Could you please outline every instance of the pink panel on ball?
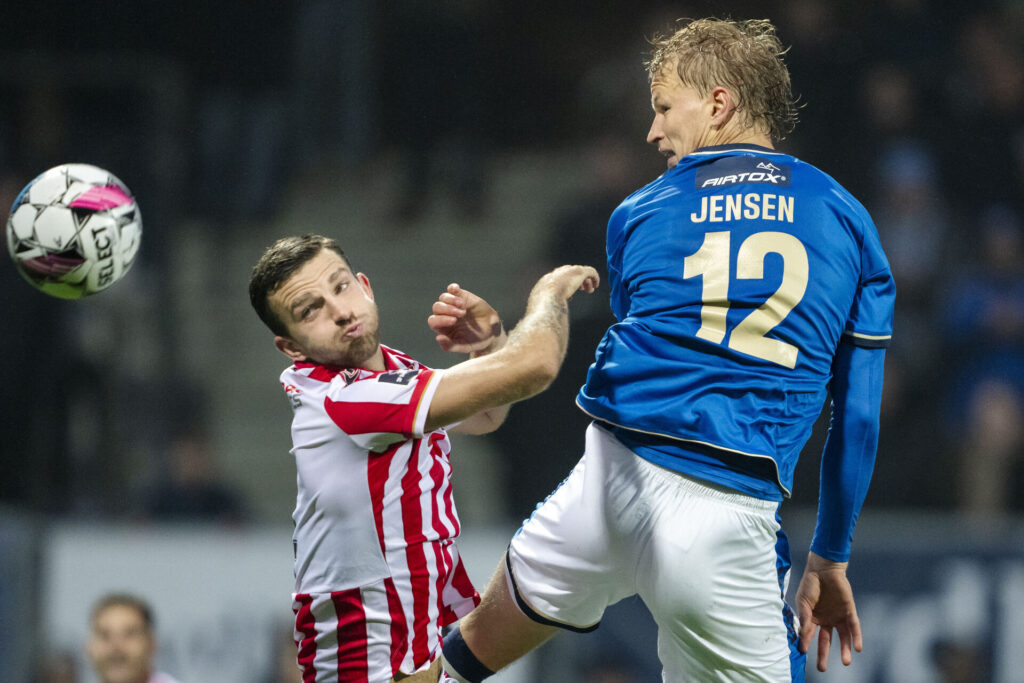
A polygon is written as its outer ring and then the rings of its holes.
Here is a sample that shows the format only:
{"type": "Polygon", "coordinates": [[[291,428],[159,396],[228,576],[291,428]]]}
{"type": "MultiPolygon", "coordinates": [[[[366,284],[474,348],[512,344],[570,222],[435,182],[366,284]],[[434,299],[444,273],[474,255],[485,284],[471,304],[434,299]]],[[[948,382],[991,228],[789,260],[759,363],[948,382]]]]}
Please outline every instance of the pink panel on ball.
{"type": "Polygon", "coordinates": [[[49,255],[22,260],[21,263],[26,270],[42,275],[51,276],[59,276],[67,273],[83,263],[86,259],[79,257],[71,257],[48,254],[49,255]]]}
{"type": "Polygon", "coordinates": [[[75,198],[68,206],[75,208],[81,208],[93,210],[104,210],[130,203],[132,199],[116,186],[95,186],[75,198]]]}

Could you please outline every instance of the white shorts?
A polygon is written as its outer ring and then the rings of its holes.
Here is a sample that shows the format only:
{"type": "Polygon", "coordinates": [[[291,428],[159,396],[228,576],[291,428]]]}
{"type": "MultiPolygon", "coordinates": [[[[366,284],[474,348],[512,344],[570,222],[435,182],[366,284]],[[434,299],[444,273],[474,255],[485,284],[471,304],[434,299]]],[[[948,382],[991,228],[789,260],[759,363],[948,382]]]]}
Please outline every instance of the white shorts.
{"type": "Polygon", "coordinates": [[[791,652],[796,652],[793,614],[783,600],[789,569],[788,547],[776,517],[778,504],[701,483],[653,464],[632,453],[603,428],[592,424],[587,430],[585,454],[568,477],[523,525],[511,541],[507,561],[510,589],[524,612],[536,621],[583,632],[596,628],[607,605],[638,593],[651,611],[659,631],[658,649],[666,681],[791,681],[791,652]]]}
{"type": "Polygon", "coordinates": [[[427,572],[400,572],[368,585],[326,593],[293,593],[294,636],[297,647],[297,661],[305,682],[326,683],[388,683],[397,674],[407,675],[428,669],[431,663],[440,656],[441,628],[469,613],[479,601],[479,596],[470,581],[454,543],[425,543],[427,550],[445,555],[448,572],[441,580],[427,572]]]}

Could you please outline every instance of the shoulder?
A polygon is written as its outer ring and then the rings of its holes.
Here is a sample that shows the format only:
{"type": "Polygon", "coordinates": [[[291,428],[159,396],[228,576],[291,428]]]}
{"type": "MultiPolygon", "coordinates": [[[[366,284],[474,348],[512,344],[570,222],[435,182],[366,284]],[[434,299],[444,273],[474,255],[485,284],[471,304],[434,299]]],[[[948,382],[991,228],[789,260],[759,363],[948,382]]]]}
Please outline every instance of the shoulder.
{"type": "Polygon", "coordinates": [[[834,205],[844,209],[848,214],[857,216],[870,222],[870,216],[864,205],[835,178],[821,169],[809,163],[794,159],[794,176],[795,188],[797,192],[811,194],[819,194],[827,201],[834,205]]]}

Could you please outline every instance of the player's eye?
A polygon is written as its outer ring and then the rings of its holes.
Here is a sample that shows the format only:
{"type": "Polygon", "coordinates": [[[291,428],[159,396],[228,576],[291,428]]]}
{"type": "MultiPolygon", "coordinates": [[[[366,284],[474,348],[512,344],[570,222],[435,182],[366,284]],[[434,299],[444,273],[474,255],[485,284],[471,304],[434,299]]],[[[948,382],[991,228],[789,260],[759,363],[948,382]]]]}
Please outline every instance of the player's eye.
{"type": "Polygon", "coordinates": [[[310,319],[313,315],[319,306],[319,302],[315,302],[308,305],[301,310],[300,315],[300,320],[304,321],[310,319]]]}

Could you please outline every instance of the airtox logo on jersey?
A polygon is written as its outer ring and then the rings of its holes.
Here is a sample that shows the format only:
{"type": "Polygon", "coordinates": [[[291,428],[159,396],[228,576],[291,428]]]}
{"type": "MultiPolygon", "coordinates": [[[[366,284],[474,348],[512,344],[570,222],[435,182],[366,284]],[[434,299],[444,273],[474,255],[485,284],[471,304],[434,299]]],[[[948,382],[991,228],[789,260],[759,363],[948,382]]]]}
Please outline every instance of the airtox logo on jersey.
{"type": "Polygon", "coordinates": [[[721,187],[742,184],[767,184],[779,187],[788,187],[790,183],[790,166],[785,164],[778,165],[767,159],[755,157],[727,156],[718,159],[698,169],[696,175],[696,190],[712,187],[721,187]]]}

